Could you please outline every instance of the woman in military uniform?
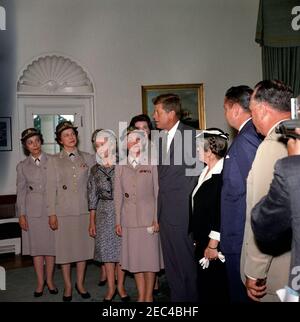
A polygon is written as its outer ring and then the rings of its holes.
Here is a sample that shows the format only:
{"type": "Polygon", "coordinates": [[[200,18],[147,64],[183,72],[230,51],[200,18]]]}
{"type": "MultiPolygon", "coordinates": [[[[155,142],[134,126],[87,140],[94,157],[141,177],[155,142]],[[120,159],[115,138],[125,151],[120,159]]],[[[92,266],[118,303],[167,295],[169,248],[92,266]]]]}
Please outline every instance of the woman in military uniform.
{"type": "Polygon", "coordinates": [[[76,290],[83,299],[90,298],[90,294],[85,289],[84,284],[84,280],[86,265],[86,260],[93,258],[94,248],[94,241],[89,235],[89,216],[87,194],[87,185],[89,169],[95,162],[93,155],[80,151],[76,148],[78,140],[78,134],[77,129],[70,121],[65,121],[58,124],[56,128],[56,140],[62,148],[61,152],[50,158],[47,173],[47,203],[50,227],[55,231],[55,239],[56,263],[61,264],[64,282],[64,290],[63,301],[72,301],[71,263],[76,263],[77,275],[75,286],[76,290]]]}
{"type": "Polygon", "coordinates": [[[122,237],[121,258],[120,262],[122,269],[134,273],[135,280],[137,285],[139,302],[149,301],[153,301],[153,291],[155,280],[155,273],[160,271],[163,267],[163,262],[159,234],[159,228],[157,220],[158,175],[157,166],[149,164],[148,152],[145,148],[147,145],[147,138],[145,132],[133,128],[129,128],[127,137],[128,163],[117,165],[115,171],[115,177],[114,196],[116,212],[116,233],[122,237]]]}
{"type": "Polygon", "coordinates": [[[54,284],[53,280],[54,264],[55,260],[54,233],[49,226],[46,205],[46,172],[48,157],[46,153],[43,153],[41,147],[43,143],[43,138],[41,133],[34,128],[28,128],[22,132],[21,142],[28,157],[17,165],[17,203],[19,222],[22,229],[22,254],[32,256],[35,270],[37,277],[37,286],[33,296],[38,297],[43,295],[44,287],[46,284],[51,294],[57,294],[58,291],[54,284]],[[45,275],[44,272],[44,261],[45,263],[45,275]]]}
{"type": "Polygon", "coordinates": [[[119,263],[120,259],[121,238],[115,234],[115,210],[113,198],[113,188],[116,159],[116,135],[110,130],[101,130],[96,135],[94,142],[94,146],[97,152],[96,155],[97,164],[92,167],[88,183],[88,195],[90,214],[90,226],[89,231],[91,236],[95,238],[95,260],[104,263],[107,279],[108,289],[103,301],[111,301],[116,293],[115,278],[115,270],[117,274],[117,289],[122,301],[128,301],[129,297],[124,289],[124,284],[125,272],[121,270],[119,263]]]}

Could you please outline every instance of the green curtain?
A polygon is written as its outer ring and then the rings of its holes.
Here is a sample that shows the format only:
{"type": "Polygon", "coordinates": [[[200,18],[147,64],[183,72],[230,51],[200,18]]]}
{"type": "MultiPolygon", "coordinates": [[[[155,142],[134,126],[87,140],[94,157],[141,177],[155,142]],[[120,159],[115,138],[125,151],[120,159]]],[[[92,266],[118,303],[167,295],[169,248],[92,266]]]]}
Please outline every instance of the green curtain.
{"type": "Polygon", "coordinates": [[[281,80],[292,87],[294,91],[294,95],[297,96],[300,94],[300,31],[292,28],[291,23],[293,18],[292,11],[293,8],[300,5],[300,0],[260,0],[255,41],[256,40],[262,47],[262,56],[263,78],[266,79],[277,79],[281,80]]]}
{"type": "Polygon", "coordinates": [[[288,48],[280,47],[272,47],[262,46],[262,57],[263,79],[276,79],[281,80],[285,83],[291,86],[294,92],[294,96],[300,95],[300,47],[286,47],[288,48]]]}

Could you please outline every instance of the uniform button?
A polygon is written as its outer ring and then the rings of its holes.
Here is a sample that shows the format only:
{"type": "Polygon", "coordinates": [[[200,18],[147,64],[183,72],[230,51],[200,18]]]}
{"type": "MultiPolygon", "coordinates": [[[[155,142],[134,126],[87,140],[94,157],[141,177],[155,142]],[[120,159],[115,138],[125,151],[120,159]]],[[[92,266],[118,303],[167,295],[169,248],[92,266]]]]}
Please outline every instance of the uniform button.
{"type": "Polygon", "coordinates": [[[65,190],[67,190],[67,186],[65,185],[64,184],[62,188],[65,190]]]}
{"type": "Polygon", "coordinates": [[[110,181],[112,179],[108,177],[107,180],[108,181],[110,181]]]}
{"type": "Polygon", "coordinates": [[[30,188],[28,189],[33,190],[33,187],[31,186],[28,187],[30,188]]]}
{"type": "Polygon", "coordinates": [[[127,193],[125,193],[125,197],[128,198],[129,198],[129,194],[127,193]]]}
{"type": "Polygon", "coordinates": [[[76,169],[74,165],[72,168],[72,169],[76,169]]]}

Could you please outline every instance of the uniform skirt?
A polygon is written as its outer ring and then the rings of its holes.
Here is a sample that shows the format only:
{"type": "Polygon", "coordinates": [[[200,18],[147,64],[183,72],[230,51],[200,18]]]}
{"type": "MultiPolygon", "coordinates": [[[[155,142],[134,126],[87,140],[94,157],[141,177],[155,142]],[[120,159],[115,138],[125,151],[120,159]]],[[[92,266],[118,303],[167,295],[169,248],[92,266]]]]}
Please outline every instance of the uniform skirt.
{"type": "Polygon", "coordinates": [[[47,215],[42,217],[27,217],[28,227],[28,231],[22,230],[22,255],[39,256],[54,256],[55,254],[54,231],[50,229],[49,223],[49,219],[47,215]]]}
{"type": "Polygon", "coordinates": [[[121,259],[120,263],[122,268],[123,269],[133,273],[142,272],[157,272],[164,268],[160,238],[159,233],[149,234],[146,227],[134,228],[122,227],[122,236],[121,259]]]}
{"type": "Polygon", "coordinates": [[[82,261],[88,260],[93,258],[94,252],[94,239],[89,236],[89,214],[83,214],[79,216],[66,216],[58,217],[58,228],[55,232],[55,239],[56,261],[57,264],[63,264],[82,261]]]}

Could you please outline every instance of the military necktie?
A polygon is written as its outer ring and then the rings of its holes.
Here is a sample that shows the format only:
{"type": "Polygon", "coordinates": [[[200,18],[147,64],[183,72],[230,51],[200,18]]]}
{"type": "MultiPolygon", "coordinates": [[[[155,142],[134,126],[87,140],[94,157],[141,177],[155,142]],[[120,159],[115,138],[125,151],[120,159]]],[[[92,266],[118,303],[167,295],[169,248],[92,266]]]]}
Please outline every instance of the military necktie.
{"type": "Polygon", "coordinates": [[[75,156],[75,154],[74,153],[70,153],[69,156],[72,162],[73,160],[74,162],[75,156]]]}

